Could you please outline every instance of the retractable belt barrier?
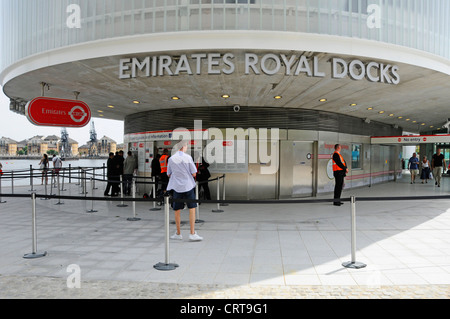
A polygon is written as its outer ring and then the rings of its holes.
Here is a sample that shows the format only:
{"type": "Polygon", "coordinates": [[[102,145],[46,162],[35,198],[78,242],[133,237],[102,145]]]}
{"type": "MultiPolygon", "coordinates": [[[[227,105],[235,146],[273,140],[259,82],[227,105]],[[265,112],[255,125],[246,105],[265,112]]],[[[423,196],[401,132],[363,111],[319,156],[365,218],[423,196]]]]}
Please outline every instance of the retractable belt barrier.
{"type": "MultiPolygon", "coordinates": [[[[198,188],[199,184],[214,181],[219,185],[220,179],[225,179],[225,175],[206,181],[196,183],[196,199],[176,199],[170,198],[167,192],[164,197],[165,229],[165,261],[154,265],[155,269],[164,271],[173,270],[179,267],[179,265],[170,263],[169,234],[169,212],[171,204],[175,202],[192,203],[212,203],[216,204],[219,211],[219,204],[297,204],[316,203],[347,202],[351,202],[351,260],[342,264],[343,267],[357,269],[366,267],[366,264],[356,261],[356,202],[389,201],[408,201],[435,200],[450,199],[450,195],[432,196],[404,196],[382,197],[358,197],[352,196],[348,198],[334,199],[298,199],[276,200],[220,200],[219,191],[219,186],[217,186],[217,200],[200,200],[198,197],[198,188]]],[[[160,202],[162,198],[135,198],[136,182],[137,177],[132,178],[132,186],[133,194],[132,198],[114,198],[96,197],[80,196],[44,195],[40,195],[35,192],[31,193],[32,207],[32,252],[22,257],[29,259],[39,258],[47,256],[47,252],[37,253],[37,246],[36,211],[36,199],[58,199],[59,204],[61,199],[74,200],[92,200],[92,208],[89,212],[98,212],[93,209],[93,201],[121,201],[122,207],[124,202],[132,202],[133,206],[133,217],[127,219],[131,221],[137,221],[141,219],[136,218],[135,207],[135,202],[160,202]]],[[[1,198],[30,198],[30,194],[2,194],[1,189],[1,176],[0,179],[0,204],[5,203],[1,198]]],[[[93,182],[94,178],[90,177],[92,193],[93,191],[93,182]]],[[[159,183],[153,182],[140,182],[147,184],[153,184],[153,186],[159,183]]],[[[197,206],[197,218],[196,222],[203,222],[198,219],[198,204],[197,206]]],[[[86,181],[87,177],[79,179],[86,181]]],[[[121,180],[115,182],[123,183],[121,180]]]]}

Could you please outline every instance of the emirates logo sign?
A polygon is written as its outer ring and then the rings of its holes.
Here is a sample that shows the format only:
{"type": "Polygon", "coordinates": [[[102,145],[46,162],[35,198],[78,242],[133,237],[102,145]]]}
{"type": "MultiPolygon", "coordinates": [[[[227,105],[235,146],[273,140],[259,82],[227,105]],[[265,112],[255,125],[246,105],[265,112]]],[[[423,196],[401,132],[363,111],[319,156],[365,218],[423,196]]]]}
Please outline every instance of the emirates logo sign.
{"type": "Polygon", "coordinates": [[[89,106],[84,102],[76,100],[68,100],[51,98],[39,97],[28,103],[26,107],[26,115],[29,121],[35,125],[40,126],[74,127],[84,127],[90,122],[91,116],[91,112],[89,106]]]}

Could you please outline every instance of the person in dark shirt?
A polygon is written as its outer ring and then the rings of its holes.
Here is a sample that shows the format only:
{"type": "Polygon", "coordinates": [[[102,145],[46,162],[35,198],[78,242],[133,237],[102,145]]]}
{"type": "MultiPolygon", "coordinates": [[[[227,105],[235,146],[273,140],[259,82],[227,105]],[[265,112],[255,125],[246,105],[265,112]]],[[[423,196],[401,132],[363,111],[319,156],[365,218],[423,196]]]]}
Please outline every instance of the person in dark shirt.
{"type": "Polygon", "coordinates": [[[106,190],[105,188],[104,194],[105,196],[109,196],[109,192],[110,190],[113,186],[113,184],[111,180],[112,175],[114,171],[113,163],[114,153],[110,152],[112,153],[109,153],[109,157],[107,161],[107,181],[108,179],[106,190]]]}
{"type": "MultiPolygon", "coordinates": [[[[333,162],[333,174],[335,178],[334,200],[340,199],[342,191],[344,184],[344,178],[348,172],[348,168],[346,163],[344,159],[340,153],[341,149],[341,145],[336,143],[335,147],[335,151],[332,158],[333,162]]],[[[340,206],[344,204],[339,201],[334,201],[333,205],[340,206]]]]}
{"type": "Polygon", "coordinates": [[[446,167],[445,158],[440,149],[437,149],[437,153],[433,155],[432,160],[432,165],[433,173],[435,180],[435,185],[440,186],[442,176],[444,167],[446,167]]]}

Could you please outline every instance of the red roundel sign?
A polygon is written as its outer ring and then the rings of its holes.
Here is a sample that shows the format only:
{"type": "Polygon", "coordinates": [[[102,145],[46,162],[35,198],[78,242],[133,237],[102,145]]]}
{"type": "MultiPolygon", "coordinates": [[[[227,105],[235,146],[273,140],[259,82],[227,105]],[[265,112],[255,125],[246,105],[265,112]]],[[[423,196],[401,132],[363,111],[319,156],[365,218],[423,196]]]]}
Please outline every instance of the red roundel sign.
{"type": "Polygon", "coordinates": [[[74,127],[79,128],[86,126],[90,122],[91,116],[91,112],[89,106],[84,102],[76,100],[70,100],[42,97],[38,97],[27,104],[25,113],[29,121],[34,124],[40,126],[74,127]]]}

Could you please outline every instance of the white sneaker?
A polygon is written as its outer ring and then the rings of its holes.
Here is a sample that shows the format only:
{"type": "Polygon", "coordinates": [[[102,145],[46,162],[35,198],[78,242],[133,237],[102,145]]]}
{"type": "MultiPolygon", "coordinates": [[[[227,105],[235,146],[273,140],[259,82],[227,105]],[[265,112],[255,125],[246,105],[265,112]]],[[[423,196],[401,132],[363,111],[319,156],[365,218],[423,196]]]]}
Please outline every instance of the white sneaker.
{"type": "Polygon", "coordinates": [[[178,240],[182,240],[182,236],[180,233],[179,235],[176,233],[170,237],[171,239],[178,240]]]}
{"type": "Polygon", "coordinates": [[[202,241],[203,239],[203,237],[201,237],[195,232],[194,234],[190,234],[189,236],[189,240],[192,241],[202,241]]]}

